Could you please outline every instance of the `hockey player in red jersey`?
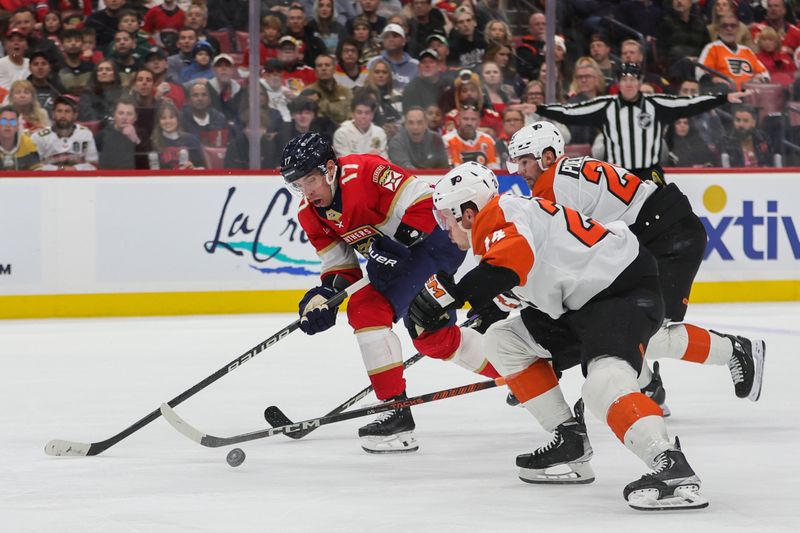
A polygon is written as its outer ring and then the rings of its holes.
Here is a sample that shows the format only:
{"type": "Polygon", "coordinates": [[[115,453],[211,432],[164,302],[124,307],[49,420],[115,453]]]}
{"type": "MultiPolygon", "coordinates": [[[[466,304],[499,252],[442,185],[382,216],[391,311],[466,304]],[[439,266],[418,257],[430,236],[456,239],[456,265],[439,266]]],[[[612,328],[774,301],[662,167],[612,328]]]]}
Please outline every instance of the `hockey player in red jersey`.
{"type": "MultiPolygon", "coordinates": [[[[657,260],[659,267],[659,279],[664,300],[666,321],[650,341],[646,355],[647,359],[670,358],[703,364],[728,365],[737,397],[759,400],[762,385],[765,350],[765,341],[720,333],[682,322],[685,316],[692,283],[701,264],[707,240],[705,228],[693,211],[688,199],[674,183],[660,189],[654,182],[645,181],[617,166],[588,157],[570,158],[564,156],[564,142],[560,132],[549,122],[538,122],[520,129],[509,143],[509,170],[521,174],[531,187],[533,196],[547,199],[573,209],[602,223],[623,221],[657,260]]],[[[654,394],[659,404],[663,404],[663,393],[657,368],[654,376],[645,363],[639,378],[640,387],[654,394]]],[[[542,331],[552,330],[552,321],[543,314],[542,331]]]]}
{"type": "Polygon", "coordinates": [[[448,311],[461,308],[466,302],[480,309],[503,291],[511,291],[524,305],[520,313],[493,325],[483,337],[483,347],[497,370],[504,376],[510,388],[541,425],[555,434],[548,445],[517,457],[521,480],[532,482],[590,483],[595,477],[588,462],[593,455],[582,420],[576,419],[565,401],[549,358],[561,369],[580,364],[586,379],[581,392],[587,408],[600,420],[606,422],[624,445],[655,471],[627,485],[623,495],[632,507],[644,510],[705,507],[709,503],[699,494],[700,482],[675,441],[669,439],[660,408],[652,399],[641,393],[636,380],[649,339],[660,327],[664,314],[656,261],[622,221],[603,224],[544,198],[498,196],[496,179],[491,170],[473,162],[455,168],[436,184],[433,200],[438,220],[460,247],[469,246],[481,262],[457,283],[444,271],[431,277],[409,307],[409,317],[428,332],[445,326],[448,311]],[[577,342],[578,351],[549,353],[536,339],[538,331],[529,329],[528,317],[534,308],[561,322],[577,342]],[[566,463],[571,472],[556,477],[547,470],[566,463]]]}
{"type": "MultiPolygon", "coordinates": [[[[434,219],[430,186],[379,156],[353,155],[337,158],[332,148],[318,133],[306,133],[292,139],[284,149],[281,172],[289,189],[303,198],[297,218],[322,261],[321,285],[309,290],[299,304],[302,331],[311,335],[333,327],[338,309],[319,305],[362,276],[356,251],[365,258],[370,285],[354,294],[348,304],[348,320],[354,331],[368,373],[378,400],[396,400],[406,397],[400,340],[392,330],[393,323],[407,314],[408,305],[431,274],[441,270],[454,274],[466,254],[450,241],[446,232],[438,227],[434,219]]],[[[363,450],[374,453],[414,452],[419,447],[413,433],[415,425],[409,408],[386,412],[359,430],[363,450]]],[[[459,350],[461,331],[456,327],[419,335],[410,327],[417,350],[431,357],[450,360],[474,372],[490,377],[499,376],[479,350],[459,350]],[[454,346],[454,350],[444,351],[442,347],[454,346]]],[[[456,322],[454,312],[449,323],[456,322]]]]}

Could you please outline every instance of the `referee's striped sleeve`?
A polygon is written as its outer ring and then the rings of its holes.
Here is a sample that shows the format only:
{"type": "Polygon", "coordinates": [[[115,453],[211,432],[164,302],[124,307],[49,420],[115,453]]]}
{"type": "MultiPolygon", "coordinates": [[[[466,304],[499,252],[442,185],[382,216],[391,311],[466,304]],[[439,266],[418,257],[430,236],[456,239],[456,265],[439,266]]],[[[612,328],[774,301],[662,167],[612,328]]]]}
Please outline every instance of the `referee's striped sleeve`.
{"type": "Polygon", "coordinates": [[[537,113],[543,117],[547,118],[570,125],[577,125],[594,126],[600,128],[605,123],[606,108],[612,103],[615,98],[614,96],[602,96],[583,102],[563,105],[561,104],[549,104],[537,106],[537,113]]]}

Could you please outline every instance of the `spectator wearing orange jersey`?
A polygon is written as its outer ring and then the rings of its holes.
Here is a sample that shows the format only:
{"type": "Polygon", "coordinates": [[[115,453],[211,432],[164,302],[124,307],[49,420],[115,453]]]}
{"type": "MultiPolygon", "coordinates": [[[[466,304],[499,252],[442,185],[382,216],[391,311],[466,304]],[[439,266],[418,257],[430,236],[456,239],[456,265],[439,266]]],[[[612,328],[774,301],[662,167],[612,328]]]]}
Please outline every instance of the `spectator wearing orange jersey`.
{"type": "MultiPolygon", "coordinates": [[[[750,48],[736,43],[736,38],[739,25],[739,21],[735,15],[731,13],[720,17],[719,30],[719,40],[709,43],[703,50],[699,59],[700,63],[723,74],[733,80],[736,86],[737,90],[741,90],[743,84],[752,81],[770,81],[770,75],[766,68],[750,48]]],[[[709,74],[698,68],[696,72],[697,78],[702,81],[711,78],[709,74]]],[[[711,81],[724,83],[727,81],[715,76],[711,81]]]]}
{"type": "Polygon", "coordinates": [[[447,150],[450,164],[454,166],[470,161],[475,161],[493,169],[499,169],[499,164],[497,159],[495,142],[491,136],[478,130],[480,122],[480,113],[475,105],[465,104],[458,111],[458,127],[443,137],[447,150]]]}

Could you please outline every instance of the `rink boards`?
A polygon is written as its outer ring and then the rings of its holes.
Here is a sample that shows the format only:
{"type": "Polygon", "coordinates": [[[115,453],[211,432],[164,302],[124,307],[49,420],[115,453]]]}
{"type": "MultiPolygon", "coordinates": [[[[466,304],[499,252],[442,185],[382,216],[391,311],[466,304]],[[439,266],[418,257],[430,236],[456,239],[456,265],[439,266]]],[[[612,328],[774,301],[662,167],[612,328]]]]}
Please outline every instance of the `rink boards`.
{"type": "MultiPolygon", "coordinates": [[[[244,172],[226,175],[209,170],[188,174],[164,173],[128,174],[74,173],[68,176],[20,175],[0,178],[0,319],[66,316],[120,316],[294,311],[303,291],[318,282],[320,262],[295,218],[299,201],[284,188],[280,176],[244,172]]],[[[800,274],[800,201],[800,170],[746,171],[691,169],[667,174],[688,196],[709,233],[709,242],[691,301],[706,302],[798,300],[800,274]]],[[[520,178],[500,176],[501,188],[525,195],[527,188],[520,178]]],[[[441,174],[420,176],[433,182],[441,174]]]]}

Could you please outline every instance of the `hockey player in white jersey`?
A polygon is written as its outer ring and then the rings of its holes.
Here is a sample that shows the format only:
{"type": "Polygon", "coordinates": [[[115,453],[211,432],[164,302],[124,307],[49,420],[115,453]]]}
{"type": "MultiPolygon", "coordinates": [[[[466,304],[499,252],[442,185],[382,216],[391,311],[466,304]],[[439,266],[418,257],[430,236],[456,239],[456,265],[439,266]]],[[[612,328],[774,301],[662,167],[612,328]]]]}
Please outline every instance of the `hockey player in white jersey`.
{"type": "Polygon", "coordinates": [[[575,419],[561,392],[550,358],[561,369],[580,364],[586,379],[581,392],[587,407],[599,420],[606,422],[624,445],[655,471],[626,486],[623,497],[636,509],[701,508],[709,504],[699,493],[700,482],[680,449],[677,437],[673,443],[668,437],[661,410],[655,402],[640,391],[636,379],[649,338],[658,330],[664,316],[656,261],[622,222],[613,222],[605,226],[573,210],[542,198],[499,196],[493,171],[474,162],[456,167],[435,185],[434,204],[439,222],[461,247],[470,247],[481,262],[457,283],[443,272],[432,277],[412,303],[409,313],[414,323],[431,332],[443,326],[447,311],[462,307],[466,301],[479,309],[504,291],[510,291],[526,305],[519,314],[494,324],[483,337],[482,349],[529,412],[555,436],[549,445],[517,457],[521,480],[532,482],[590,483],[595,477],[588,463],[592,455],[583,422],[575,419]],[[528,313],[535,308],[560,321],[577,341],[578,351],[548,353],[528,328],[528,313]],[[566,463],[571,471],[554,479],[548,468],[566,463]]]}
{"type": "MultiPolygon", "coordinates": [[[[571,208],[602,223],[623,221],[657,260],[659,267],[659,279],[664,300],[666,321],[649,343],[646,355],[647,359],[670,358],[703,364],[728,366],[737,396],[755,401],[760,397],[763,376],[765,345],[764,341],[716,332],[682,322],[686,313],[691,287],[702,260],[707,241],[706,231],[701,221],[694,213],[687,197],[672,183],[661,189],[653,182],[642,180],[620,167],[588,157],[570,158],[564,156],[564,142],[560,132],[549,122],[537,122],[523,128],[514,135],[509,145],[509,171],[521,174],[531,187],[533,196],[545,198],[571,208]]],[[[653,394],[658,403],[663,404],[664,393],[656,363],[654,376],[644,364],[639,379],[640,386],[653,394]]],[[[543,315],[542,330],[551,330],[550,319],[543,315]]]]}
{"type": "Polygon", "coordinates": [[[60,96],[55,99],[52,114],[52,128],[39,130],[32,137],[43,164],[42,170],[95,170],[98,162],[98,153],[92,132],[87,128],[75,122],[77,115],[77,104],[68,97],[60,96]]]}

